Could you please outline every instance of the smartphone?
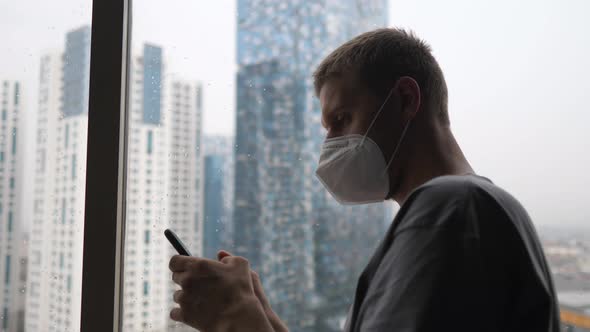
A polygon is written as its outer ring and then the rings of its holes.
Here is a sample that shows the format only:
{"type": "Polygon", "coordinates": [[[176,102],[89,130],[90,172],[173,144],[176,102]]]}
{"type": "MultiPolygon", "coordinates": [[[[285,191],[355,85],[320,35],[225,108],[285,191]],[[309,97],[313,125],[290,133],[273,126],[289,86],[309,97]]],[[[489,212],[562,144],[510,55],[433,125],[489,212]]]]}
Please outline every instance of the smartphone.
{"type": "Polygon", "coordinates": [[[187,248],[179,238],[172,230],[168,229],[167,228],[164,232],[165,236],[180,255],[189,256],[191,256],[191,254],[187,248]]]}

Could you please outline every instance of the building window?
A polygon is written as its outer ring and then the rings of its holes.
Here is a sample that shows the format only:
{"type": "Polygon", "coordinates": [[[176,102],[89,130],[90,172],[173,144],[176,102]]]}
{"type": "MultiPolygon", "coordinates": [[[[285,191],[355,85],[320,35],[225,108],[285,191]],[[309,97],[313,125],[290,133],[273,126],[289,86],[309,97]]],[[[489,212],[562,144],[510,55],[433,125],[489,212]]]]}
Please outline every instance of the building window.
{"type": "Polygon", "coordinates": [[[150,232],[151,231],[147,230],[145,232],[145,244],[149,244],[150,240],[150,232]]]}
{"type": "Polygon", "coordinates": [[[10,280],[11,256],[9,255],[6,256],[6,260],[5,279],[5,285],[9,285],[10,284],[10,280]]]}
{"type": "Polygon", "coordinates": [[[4,160],[4,153],[2,150],[0,153],[0,162],[3,162],[4,160]]]}
{"type": "Polygon", "coordinates": [[[62,200],[62,224],[65,224],[66,220],[66,200],[64,197],[62,200]]]}
{"type": "Polygon", "coordinates": [[[12,154],[14,155],[16,154],[17,138],[17,128],[13,128],[12,133],[12,138],[13,136],[12,143],[12,154]]]}
{"type": "Polygon", "coordinates": [[[64,269],[63,268],[64,266],[64,254],[62,253],[60,253],[60,268],[64,269]]]}
{"type": "Polygon", "coordinates": [[[3,310],[3,323],[2,325],[4,330],[7,330],[8,328],[8,309],[5,307],[3,310]]]}
{"type": "Polygon", "coordinates": [[[12,176],[10,179],[10,188],[13,189],[14,189],[15,185],[15,180],[12,176]]]}
{"type": "Polygon", "coordinates": [[[71,275],[68,275],[67,278],[67,288],[68,292],[71,292],[72,284],[72,280],[71,275]]]}
{"type": "Polygon", "coordinates": [[[65,146],[67,149],[69,142],[69,126],[70,125],[66,124],[65,129],[65,146]]]}
{"type": "Polygon", "coordinates": [[[6,120],[7,116],[7,114],[6,110],[2,110],[2,120],[6,120]]]}
{"type": "Polygon", "coordinates": [[[72,179],[75,179],[76,177],[76,169],[77,165],[76,154],[73,154],[72,157],[72,179]]]}
{"type": "Polygon", "coordinates": [[[9,211],[8,214],[8,232],[12,232],[13,219],[13,215],[12,211],[9,211]]]}
{"type": "Polygon", "coordinates": [[[18,81],[16,84],[15,82],[14,99],[14,105],[18,105],[19,101],[19,93],[20,87],[18,81]]]}
{"type": "Polygon", "coordinates": [[[147,134],[147,153],[150,154],[152,153],[153,147],[153,133],[150,129],[147,134]]]}
{"type": "Polygon", "coordinates": [[[143,286],[143,293],[144,295],[148,295],[149,291],[149,283],[148,281],[144,281],[143,286]]]}
{"type": "Polygon", "coordinates": [[[161,115],[161,102],[162,70],[162,48],[150,45],[145,45],[144,48],[143,59],[144,63],[143,98],[143,122],[151,124],[159,124],[161,115]]]}

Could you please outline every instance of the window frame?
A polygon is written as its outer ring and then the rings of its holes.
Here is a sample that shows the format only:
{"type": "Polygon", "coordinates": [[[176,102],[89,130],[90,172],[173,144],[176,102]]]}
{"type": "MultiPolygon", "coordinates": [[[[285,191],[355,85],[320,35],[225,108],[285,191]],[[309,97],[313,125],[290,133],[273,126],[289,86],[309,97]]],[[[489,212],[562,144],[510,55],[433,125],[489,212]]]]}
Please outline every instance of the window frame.
{"type": "Polygon", "coordinates": [[[128,89],[131,34],[131,0],[95,0],[92,4],[91,47],[86,174],[86,195],[85,199],[81,316],[80,331],[85,332],[122,331],[122,299],[124,256],[125,222],[126,169],[128,131],[128,89]]]}

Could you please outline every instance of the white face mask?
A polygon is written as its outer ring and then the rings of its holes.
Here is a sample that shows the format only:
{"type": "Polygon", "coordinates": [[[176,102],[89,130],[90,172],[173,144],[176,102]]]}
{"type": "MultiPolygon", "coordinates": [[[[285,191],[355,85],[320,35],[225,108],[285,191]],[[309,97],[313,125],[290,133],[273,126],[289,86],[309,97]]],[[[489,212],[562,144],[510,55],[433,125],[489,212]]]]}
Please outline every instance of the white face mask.
{"type": "Polygon", "coordinates": [[[324,186],[339,203],[346,205],[371,203],[384,201],[390,189],[390,179],[387,171],[395,156],[409,126],[410,120],[406,125],[390,160],[386,163],[383,153],[377,144],[367,136],[374,123],[392,94],[392,89],[372,121],[364,136],[356,134],[348,135],[326,139],[322,148],[318,167],[315,174],[324,186]]]}

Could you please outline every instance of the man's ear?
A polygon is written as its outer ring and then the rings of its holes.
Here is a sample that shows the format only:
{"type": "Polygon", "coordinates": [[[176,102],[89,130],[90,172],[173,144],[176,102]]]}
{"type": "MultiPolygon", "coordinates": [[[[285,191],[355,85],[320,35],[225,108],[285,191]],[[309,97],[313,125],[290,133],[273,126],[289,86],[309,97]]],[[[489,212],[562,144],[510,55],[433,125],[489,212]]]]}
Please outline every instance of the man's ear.
{"type": "Polygon", "coordinates": [[[408,120],[414,118],[418,112],[420,108],[421,102],[421,91],[420,87],[415,79],[409,76],[401,76],[396,82],[394,88],[404,115],[408,120]]]}

